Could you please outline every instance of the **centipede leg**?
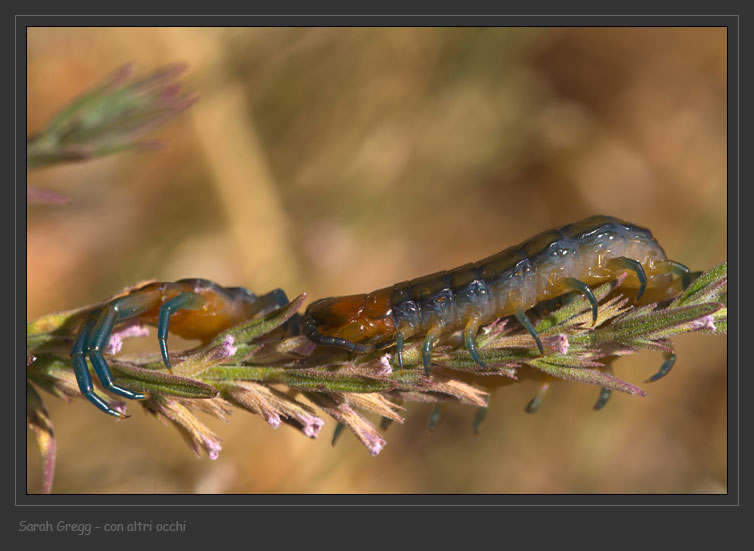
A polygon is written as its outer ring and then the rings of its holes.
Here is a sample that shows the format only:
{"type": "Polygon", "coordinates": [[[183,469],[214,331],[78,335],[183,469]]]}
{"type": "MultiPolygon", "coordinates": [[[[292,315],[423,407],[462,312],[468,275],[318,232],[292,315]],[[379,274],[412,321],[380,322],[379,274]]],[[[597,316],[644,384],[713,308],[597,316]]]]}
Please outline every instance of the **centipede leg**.
{"type": "Polygon", "coordinates": [[[530,400],[525,409],[526,412],[531,414],[536,413],[549,395],[552,387],[552,378],[548,376],[539,386],[533,398],[530,400]]]}
{"type": "Polygon", "coordinates": [[[85,357],[85,348],[86,344],[89,339],[89,335],[94,322],[90,320],[83,325],[78,334],[70,356],[78,386],[83,396],[86,398],[98,408],[104,412],[115,417],[124,418],[127,416],[112,408],[101,398],[94,392],[93,385],[85,357]]]}
{"type": "Polygon", "coordinates": [[[432,326],[428,332],[422,345],[422,356],[423,364],[426,376],[430,376],[431,354],[432,350],[435,343],[438,339],[442,331],[442,326],[436,325],[437,326],[432,326]]]}
{"type": "Polygon", "coordinates": [[[481,424],[485,418],[487,413],[488,407],[479,407],[476,411],[474,418],[473,425],[474,434],[479,435],[479,431],[481,424]]]}
{"type": "Polygon", "coordinates": [[[392,423],[393,423],[393,419],[386,417],[382,416],[380,420],[380,428],[383,430],[387,430],[392,423]]]}
{"type": "Polygon", "coordinates": [[[566,286],[581,293],[589,302],[591,304],[593,323],[595,326],[598,315],[598,303],[590,287],[585,283],[573,277],[564,278],[564,282],[566,286]]]}
{"type": "Polygon", "coordinates": [[[440,404],[436,404],[431,413],[427,423],[427,428],[430,432],[433,431],[442,419],[442,412],[443,414],[442,408],[440,404]]]}
{"type": "Polygon", "coordinates": [[[669,371],[671,370],[675,363],[677,358],[674,351],[668,351],[663,354],[665,360],[661,366],[657,373],[656,373],[644,382],[654,382],[668,374],[669,371]]]}
{"type": "Polygon", "coordinates": [[[158,339],[160,346],[163,361],[168,371],[171,372],[171,364],[167,344],[167,338],[169,330],[169,319],[171,315],[181,309],[192,310],[196,310],[202,307],[206,302],[205,297],[196,293],[190,292],[183,292],[162,304],[159,311],[158,324],[158,339]]]}
{"type": "MultiPolygon", "coordinates": [[[[595,411],[601,410],[606,404],[610,398],[612,393],[611,389],[601,387],[599,393],[598,398],[593,407],[595,411]]],[[[612,374],[612,369],[610,365],[606,365],[604,371],[609,374],[612,374]]]]}
{"type": "Polygon", "coordinates": [[[480,318],[472,317],[465,326],[464,335],[465,346],[475,363],[486,369],[487,365],[481,360],[475,338],[481,321],[480,318]]]}
{"type": "Polygon", "coordinates": [[[542,344],[540,338],[533,325],[521,307],[517,307],[515,311],[515,316],[519,322],[527,331],[531,335],[535,341],[539,350],[540,355],[544,355],[543,345],[542,344]]]}
{"type": "Polygon", "coordinates": [[[403,357],[402,355],[404,343],[404,336],[402,332],[398,331],[396,334],[395,342],[396,346],[396,357],[399,369],[403,370],[403,357]]]}
{"type": "Polygon", "coordinates": [[[640,262],[636,260],[625,257],[618,257],[610,259],[607,263],[609,268],[624,269],[633,271],[636,274],[640,284],[636,299],[638,301],[645,291],[647,284],[647,276],[640,262]]]}
{"type": "Polygon", "coordinates": [[[681,279],[682,287],[685,291],[689,286],[692,279],[692,274],[689,268],[682,263],[668,259],[662,262],[668,271],[681,279]]]}
{"type": "Polygon", "coordinates": [[[123,397],[131,399],[141,399],[146,397],[142,394],[116,385],[106,361],[101,351],[109,341],[115,322],[136,316],[148,310],[155,296],[147,293],[147,295],[130,295],[115,300],[105,307],[97,321],[92,328],[89,342],[85,345],[85,353],[89,358],[96,373],[103,387],[108,391],[123,397]]]}
{"type": "Polygon", "coordinates": [[[334,448],[339,438],[346,426],[343,422],[338,422],[333,432],[332,441],[331,439],[331,444],[334,448]]]}

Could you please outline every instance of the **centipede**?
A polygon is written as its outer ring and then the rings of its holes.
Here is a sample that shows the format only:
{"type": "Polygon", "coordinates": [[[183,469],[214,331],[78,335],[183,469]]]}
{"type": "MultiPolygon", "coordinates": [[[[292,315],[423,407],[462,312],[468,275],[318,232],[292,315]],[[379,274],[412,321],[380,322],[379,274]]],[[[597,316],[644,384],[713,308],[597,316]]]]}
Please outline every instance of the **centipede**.
{"type": "Polygon", "coordinates": [[[488,367],[480,356],[476,341],[480,328],[500,318],[514,316],[534,340],[541,356],[545,353],[541,340],[526,312],[540,303],[574,292],[582,294],[590,303],[593,323],[597,321],[599,305],[591,288],[624,275],[621,287],[635,304],[648,299],[655,301],[671,298],[691,283],[691,272],[684,264],[669,259],[649,229],[607,215],[596,215],[558,228],[544,231],[519,244],[479,261],[396,284],[369,293],[320,299],[309,305],[301,321],[303,335],[318,345],[362,353],[394,347],[397,364],[402,369],[404,344],[410,339],[422,339],[422,361],[426,376],[430,374],[433,347],[439,340],[452,333],[462,331],[464,345],[474,362],[484,368],[488,367]]]}
{"type": "MultiPolygon", "coordinates": [[[[120,324],[132,322],[157,326],[158,338],[162,359],[167,371],[172,372],[167,340],[169,332],[187,339],[196,339],[206,344],[220,332],[253,317],[264,315],[288,303],[288,299],[283,289],[276,289],[259,297],[248,289],[241,287],[224,287],[210,280],[191,278],[172,282],[150,282],[140,285],[94,309],[81,324],[70,353],[70,357],[80,392],[96,407],[108,414],[120,418],[125,416],[112,407],[94,392],[92,379],[87,364],[88,357],[102,386],[111,393],[129,399],[140,400],[146,397],[142,394],[116,384],[103,353],[115,327],[120,324]]],[[[292,320],[290,330],[294,333],[299,332],[296,319],[292,320]]]]}

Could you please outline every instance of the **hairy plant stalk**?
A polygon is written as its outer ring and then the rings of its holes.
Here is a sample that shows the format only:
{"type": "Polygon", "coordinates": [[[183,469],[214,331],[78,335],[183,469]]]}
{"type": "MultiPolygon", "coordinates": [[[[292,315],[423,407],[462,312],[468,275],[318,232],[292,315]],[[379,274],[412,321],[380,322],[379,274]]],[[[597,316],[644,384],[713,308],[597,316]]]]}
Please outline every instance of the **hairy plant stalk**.
{"type": "MultiPolygon", "coordinates": [[[[687,290],[673,300],[636,307],[618,292],[621,279],[601,285],[593,291],[600,303],[597,321],[593,323],[590,304],[580,295],[567,295],[538,313],[536,327],[546,350],[541,356],[533,339],[514,320],[501,319],[483,329],[478,340],[479,353],[487,368],[474,363],[458,338],[451,337],[435,349],[430,377],[425,376],[419,342],[408,342],[403,353],[404,369],[397,369],[389,352],[353,354],[338,349],[317,347],[302,336],[288,337],[281,327],[303,306],[305,294],[263,318],[249,320],[217,336],[208,346],[173,354],[173,374],[167,372],[158,354],[111,355],[108,361],[118,384],[149,394],[147,400],[126,403],[105,397],[113,407],[122,411],[137,404],[156,417],[175,426],[196,454],[206,453],[213,460],[221,450],[221,439],[196,418],[192,411],[199,409],[225,420],[234,407],[258,415],[275,429],[283,422],[314,439],[324,425],[323,413],[338,422],[335,437],[347,426],[373,455],[377,455],[387,442],[365,414],[379,415],[383,430],[391,422],[404,422],[405,402],[453,402],[477,407],[473,430],[478,430],[488,403],[485,382],[490,377],[504,377],[514,383],[533,371],[546,374],[545,381],[526,409],[531,413],[541,405],[555,378],[600,386],[596,409],[602,408],[613,390],[644,397],[644,390],[611,374],[610,365],[617,357],[646,350],[663,351],[668,358],[652,381],[666,374],[675,361],[670,337],[692,331],[723,336],[727,331],[727,262],[723,263],[698,277],[687,290]]],[[[46,491],[51,487],[55,448],[51,422],[35,387],[65,399],[80,396],[68,357],[78,325],[99,303],[85,308],[43,316],[27,325],[28,421],[35,433],[44,459],[46,491]]],[[[132,324],[119,328],[110,339],[109,353],[118,352],[122,339],[145,334],[144,328],[132,324]]],[[[439,410],[429,421],[432,428],[439,418],[439,410]]]]}

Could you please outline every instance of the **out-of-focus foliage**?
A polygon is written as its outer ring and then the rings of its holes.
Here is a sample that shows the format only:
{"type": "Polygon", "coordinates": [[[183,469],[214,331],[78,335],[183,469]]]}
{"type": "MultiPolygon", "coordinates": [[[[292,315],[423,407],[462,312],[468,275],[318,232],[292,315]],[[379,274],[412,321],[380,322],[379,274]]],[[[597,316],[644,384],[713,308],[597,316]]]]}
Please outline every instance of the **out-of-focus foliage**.
{"type": "Polygon", "coordinates": [[[128,64],[122,68],[106,83],[87,92],[60,111],[44,129],[27,139],[27,168],[37,168],[66,162],[89,160],[116,152],[151,146],[151,142],[136,142],[135,138],[161,125],[191,105],[197,96],[178,96],[179,86],[169,81],[185,70],[185,66],[177,65],[165,67],[146,77],[126,85],[133,69],[128,64]]]}
{"type": "MultiPolygon", "coordinates": [[[[69,162],[90,160],[119,152],[156,147],[158,142],[136,141],[138,137],[163,124],[191,105],[196,99],[196,95],[184,96],[179,95],[180,86],[170,81],[184,71],[186,66],[176,64],[161,68],[148,76],[133,82],[127,82],[132,72],[132,65],[123,66],[108,82],[87,91],[60,111],[45,128],[27,139],[27,169],[35,169],[69,162]]],[[[27,202],[66,203],[67,197],[49,191],[30,188],[27,192],[27,202]]]]}
{"type": "MultiPolygon", "coordinates": [[[[27,319],[97,301],[137,280],[153,278],[167,281],[196,276],[263,292],[281,286],[291,297],[306,291],[311,299],[366,291],[482,258],[541,231],[602,212],[651,228],[670,257],[701,271],[726,259],[726,29],[604,28],[372,29],[74,29],[29,29],[28,40],[29,129],[41,128],[70,99],[112,67],[129,60],[140,67],[160,66],[178,59],[188,62],[187,86],[201,94],[202,102],[154,134],[169,144],[159,152],[140,152],[30,173],[29,184],[71,196],[65,209],[41,206],[28,209],[27,319]]],[[[432,405],[410,405],[405,424],[390,427],[387,445],[376,459],[345,433],[334,450],[324,437],[311,442],[292,431],[273,431],[257,417],[237,415],[227,427],[210,418],[206,424],[225,439],[218,461],[194,461],[179,438],[138,415],[124,423],[93,415],[87,402],[46,401],[56,425],[58,460],[55,489],[61,492],[724,492],[726,487],[726,339],[684,334],[673,339],[679,357],[670,375],[646,388],[646,399],[615,393],[603,411],[593,412],[593,387],[559,383],[536,416],[523,413],[540,380],[499,388],[490,380],[490,406],[478,437],[469,429],[474,414],[460,405],[444,407],[432,433],[425,431],[432,405]]],[[[615,375],[632,383],[655,373],[663,358],[654,351],[615,361],[615,375]]],[[[32,437],[29,450],[29,489],[41,488],[39,457],[32,437]]],[[[123,346],[141,352],[151,339],[132,339],[123,346]]]]}

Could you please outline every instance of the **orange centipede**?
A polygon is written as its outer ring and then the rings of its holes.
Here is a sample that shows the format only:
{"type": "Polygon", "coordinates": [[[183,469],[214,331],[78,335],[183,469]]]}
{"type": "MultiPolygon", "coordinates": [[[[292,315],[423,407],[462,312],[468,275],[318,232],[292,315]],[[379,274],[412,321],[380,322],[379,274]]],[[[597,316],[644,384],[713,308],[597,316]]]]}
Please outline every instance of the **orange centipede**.
{"type": "Polygon", "coordinates": [[[685,265],[667,258],[664,251],[648,229],[608,216],[598,215],[558,228],[544,231],[521,243],[482,260],[394,285],[366,294],[327,298],[316,301],[308,307],[301,322],[303,332],[311,341],[324,346],[338,347],[354,352],[367,352],[395,346],[398,366],[403,367],[402,349],[409,338],[423,338],[422,357],[425,372],[429,374],[433,346],[442,337],[462,329],[466,349],[477,364],[486,367],[477,350],[476,336],[480,327],[500,318],[514,315],[535,341],[540,353],[544,354],[542,343],[526,313],[531,307],[573,291],[581,293],[591,304],[593,320],[597,321],[598,305],[591,288],[627,272],[622,288],[634,289],[633,301],[642,299],[663,300],[679,293],[676,283],[679,279],[684,289],[690,284],[691,274],[685,265]]]}

